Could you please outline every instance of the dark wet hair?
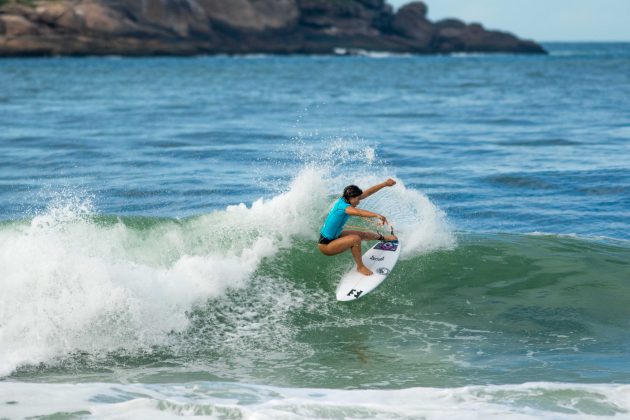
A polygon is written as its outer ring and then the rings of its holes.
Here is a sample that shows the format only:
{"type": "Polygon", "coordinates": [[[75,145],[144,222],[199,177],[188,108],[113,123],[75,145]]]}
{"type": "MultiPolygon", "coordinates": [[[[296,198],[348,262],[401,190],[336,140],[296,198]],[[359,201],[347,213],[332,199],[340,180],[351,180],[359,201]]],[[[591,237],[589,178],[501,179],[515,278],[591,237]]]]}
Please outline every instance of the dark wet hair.
{"type": "Polygon", "coordinates": [[[354,185],[350,185],[346,187],[345,186],[343,193],[343,197],[348,203],[350,199],[350,198],[357,197],[363,194],[363,192],[358,186],[354,185]]]}

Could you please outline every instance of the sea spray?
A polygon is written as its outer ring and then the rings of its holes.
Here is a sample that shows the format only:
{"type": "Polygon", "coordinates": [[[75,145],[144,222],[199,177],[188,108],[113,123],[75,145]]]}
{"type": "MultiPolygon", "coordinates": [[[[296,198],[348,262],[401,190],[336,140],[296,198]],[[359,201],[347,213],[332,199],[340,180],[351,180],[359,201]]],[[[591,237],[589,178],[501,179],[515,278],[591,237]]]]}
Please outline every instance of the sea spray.
{"type": "MultiPolygon", "coordinates": [[[[121,349],[126,352],[149,351],[155,346],[171,346],[176,333],[185,331],[190,324],[189,312],[209,299],[222,297],[227,289],[239,289],[249,284],[264,259],[273,259],[279,250],[290,249],[295,241],[312,243],[307,252],[318,255],[315,242],[319,228],[328,208],[338,193],[335,188],[350,182],[360,183],[364,188],[383,179],[366,171],[350,174],[343,171],[331,177],[327,167],[308,165],[300,169],[285,191],[270,198],[260,198],[250,205],[242,204],[229,206],[224,210],[184,219],[166,219],[144,222],[138,219],[100,215],[90,199],[80,195],[66,194],[52,201],[44,212],[27,221],[5,225],[0,232],[0,274],[3,284],[0,300],[0,373],[6,375],[22,364],[49,363],[58,358],[82,351],[97,358],[121,349]]],[[[366,201],[364,208],[388,215],[407,245],[407,255],[453,246],[454,240],[443,213],[419,192],[406,188],[400,179],[396,187],[385,190],[366,201]]],[[[373,150],[363,154],[370,161],[374,159],[373,150]]],[[[350,261],[349,256],[341,255],[335,261],[350,261]]]]}
{"type": "MultiPolygon", "coordinates": [[[[434,204],[426,195],[421,192],[405,186],[403,180],[398,180],[396,185],[382,190],[362,202],[360,207],[385,215],[391,226],[378,227],[381,232],[387,233],[390,227],[394,227],[394,232],[398,235],[403,245],[402,258],[406,259],[439,249],[452,249],[457,243],[455,234],[447,218],[446,213],[434,204]]],[[[360,181],[366,187],[378,182],[381,178],[371,176],[360,181]]]]}
{"type": "Polygon", "coordinates": [[[301,173],[307,172],[310,176],[303,179],[318,178],[324,180],[328,192],[326,212],[348,184],[356,184],[364,190],[393,176],[397,183],[394,187],[387,187],[361,202],[360,207],[387,216],[390,226],[379,226],[375,219],[350,218],[349,225],[361,224],[371,230],[386,233],[393,227],[396,233],[404,243],[402,254],[403,259],[440,249],[451,249],[457,245],[456,236],[445,212],[431,201],[429,197],[421,191],[406,186],[404,180],[397,177],[388,164],[379,154],[377,149],[367,141],[356,136],[345,137],[335,136],[322,139],[318,142],[310,142],[318,133],[301,133],[291,146],[301,173]]]}
{"type": "Polygon", "coordinates": [[[299,213],[304,200],[313,200],[313,191],[297,188],[268,200],[258,200],[249,208],[243,205],[230,207],[223,212],[215,212],[183,223],[166,223],[166,228],[152,227],[145,231],[127,227],[123,221],[108,225],[99,224],[89,205],[74,200],[51,207],[43,214],[34,218],[28,223],[11,226],[0,232],[0,276],[3,280],[0,319],[1,361],[0,372],[6,375],[21,364],[45,362],[56,357],[79,351],[97,355],[122,348],[130,351],[168,344],[171,332],[184,331],[189,322],[186,313],[195,305],[222,294],[227,287],[242,288],[263,258],[272,256],[278,248],[289,246],[291,237],[308,229],[299,213]],[[167,265],[150,257],[155,252],[171,256],[172,263],[167,265]],[[192,238],[186,236],[191,229],[196,232],[192,238]]]}

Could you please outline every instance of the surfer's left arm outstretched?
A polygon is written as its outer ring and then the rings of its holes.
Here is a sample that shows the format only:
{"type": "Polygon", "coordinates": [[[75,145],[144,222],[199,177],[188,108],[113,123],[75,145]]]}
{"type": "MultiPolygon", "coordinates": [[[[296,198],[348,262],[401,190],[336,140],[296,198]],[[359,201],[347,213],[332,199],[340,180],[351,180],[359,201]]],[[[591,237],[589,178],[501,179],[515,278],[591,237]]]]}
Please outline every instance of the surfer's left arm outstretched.
{"type": "Polygon", "coordinates": [[[342,196],[337,201],[328,215],[321,230],[318,247],[323,254],[330,256],[338,254],[350,248],[357,265],[357,270],[366,276],[373,273],[363,263],[361,256],[361,242],[365,240],[397,240],[396,236],[392,235],[384,236],[379,233],[353,230],[344,230],[343,228],[350,215],[371,218],[379,218],[384,224],[388,222],[384,215],[356,208],[360,201],[370,196],[383,188],[392,186],[397,183],[390,178],[382,183],[373,186],[364,191],[355,185],[350,185],[345,188],[342,196]]]}
{"type": "Polygon", "coordinates": [[[359,195],[359,200],[362,200],[372,195],[377,192],[383,188],[395,185],[396,181],[391,178],[388,178],[387,180],[383,182],[373,186],[362,192],[360,196],[359,195]]]}

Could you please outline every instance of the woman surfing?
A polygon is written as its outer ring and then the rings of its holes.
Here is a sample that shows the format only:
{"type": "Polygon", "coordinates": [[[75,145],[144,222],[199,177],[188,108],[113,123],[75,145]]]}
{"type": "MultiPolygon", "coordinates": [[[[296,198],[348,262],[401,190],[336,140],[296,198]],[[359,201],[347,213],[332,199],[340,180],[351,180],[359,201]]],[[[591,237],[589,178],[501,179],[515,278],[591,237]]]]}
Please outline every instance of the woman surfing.
{"type": "Polygon", "coordinates": [[[391,187],[397,183],[390,178],[384,182],[368,188],[365,192],[355,185],[350,185],[345,188],[342,196],[336,202],[326,218],[320,233],[318,248],[325,255],[330,256],[338,254],[350,248],[359,272],[367,276],[374,274],[363,263],[361,253],[361,242],[365,240],[380,240],[391,241],[398,240],[395,235],[384,236],[379,233],[353,230],[344,230],[343,227],[350,216],[358,216],[366,218],[378,218],[384,224],[388,223],[384,215],[356,208],[361,201],[385,187],[391,187]]]}

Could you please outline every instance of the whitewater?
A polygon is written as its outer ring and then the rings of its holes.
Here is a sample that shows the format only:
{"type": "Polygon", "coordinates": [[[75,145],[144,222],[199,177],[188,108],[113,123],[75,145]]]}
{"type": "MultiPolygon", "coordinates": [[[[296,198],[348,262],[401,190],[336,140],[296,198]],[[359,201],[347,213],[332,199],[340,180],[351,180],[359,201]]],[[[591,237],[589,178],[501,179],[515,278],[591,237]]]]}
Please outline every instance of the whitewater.
{"type": "MultiPolygon", "coordinates": [[[[0,372],[7,375],[24,363],[35,364],[74,352],[85,352],[96,356],[120,349],[139,351],[157,345],[168,345],[172,334],[184,331],[189,325],[188,312],[211,299],[222,296],[228,288],[237,289],[246,287],[264,259],[274,259],[279,251],[292,249],[296,240],[312,241],[331,198],[329,190],[333,180],[325,178],[323,170],[305,169],[292,182],[287,192],[251,203],[229,206],[224,210],[182,220],[146,220],[100,217],[88,202],[76,197],[60,197],[42,214],[30,220],[6,224],[0,231],[0,275],[3,279],[2,308],[2,347],[0,372]]],[[[394,209],[392,224],[400,227],[401,241],[409,237],[406,256],[444,247],[452,247],[455,242],[442,213],[423,195],[399,185],[388,194],[365,204],[376,211],[389,214],[394,209]],[[415,224],[398,222],[396,216],[416,220],[415,224]]]]}

